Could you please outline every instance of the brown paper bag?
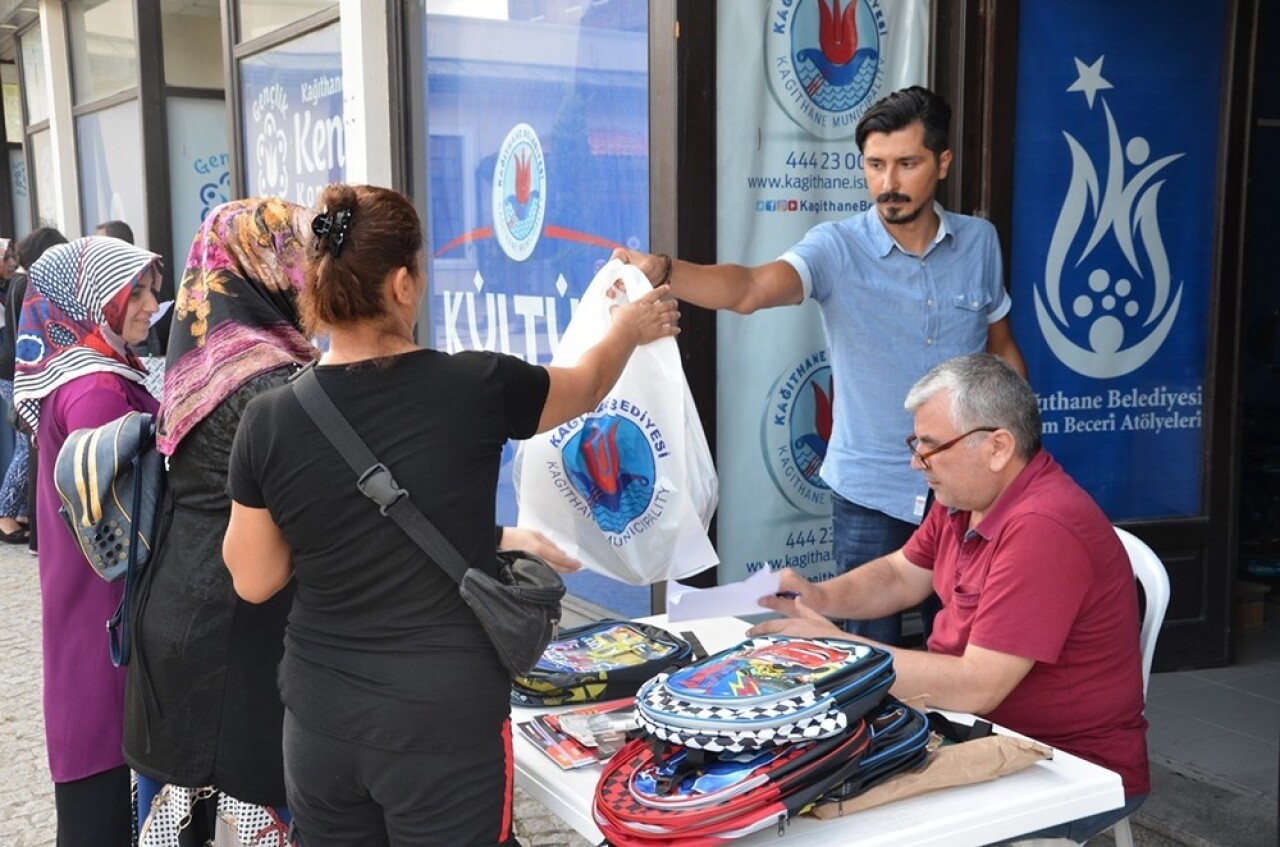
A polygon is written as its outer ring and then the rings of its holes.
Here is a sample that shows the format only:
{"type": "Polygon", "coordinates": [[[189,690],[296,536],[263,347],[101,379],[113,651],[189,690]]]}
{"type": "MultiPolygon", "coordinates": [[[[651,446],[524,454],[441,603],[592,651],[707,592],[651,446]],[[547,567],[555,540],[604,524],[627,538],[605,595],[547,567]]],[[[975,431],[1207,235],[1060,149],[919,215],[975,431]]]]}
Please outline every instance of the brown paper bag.
{"type": "Polygon", "coordinates": [[[824,802],[815,805],[808,813],[822,820],[838,817],[942,788],[985,782],[1023,769],[1038,761],[1052,758],[1052,748],[1030,740],[999,735],[994,735],[960,744],[951,744],[931,750],[922,766],[916,770],[895,776],[859,795],[848,799],[824,802]]]}

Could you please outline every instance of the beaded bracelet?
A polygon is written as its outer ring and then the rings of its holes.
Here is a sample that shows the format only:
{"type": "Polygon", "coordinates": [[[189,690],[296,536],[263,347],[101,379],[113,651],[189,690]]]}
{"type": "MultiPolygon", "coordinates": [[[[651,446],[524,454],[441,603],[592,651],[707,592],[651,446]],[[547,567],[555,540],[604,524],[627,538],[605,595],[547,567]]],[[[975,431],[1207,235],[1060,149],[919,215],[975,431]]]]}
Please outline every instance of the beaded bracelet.
{"type": "Polygon", "coordinates": [[[660,287],[670,281],[673,267],[673,260],[671,256],[667,254],[659,254],[663,261],[663,272],[661,277],[654,287],[660,287]]]}

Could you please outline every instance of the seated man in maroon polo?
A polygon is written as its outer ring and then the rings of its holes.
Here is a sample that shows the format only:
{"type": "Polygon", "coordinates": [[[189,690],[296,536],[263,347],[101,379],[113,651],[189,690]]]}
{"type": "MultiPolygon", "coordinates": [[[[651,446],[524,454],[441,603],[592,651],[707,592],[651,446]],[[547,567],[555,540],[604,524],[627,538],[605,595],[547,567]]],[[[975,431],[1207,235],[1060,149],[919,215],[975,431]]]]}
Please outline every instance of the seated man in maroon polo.
{"type": "Polygon", "coordinates": [[[922,471],[937,503],[903,548],[823,583],[810,583],[792,570],[781,571],[780,596],[763,598],[760,604],[787,616],[756,625],[751,634],[844,635],[828,618],[877,618],[915,605],[933,590],[943,603],[925,652],[891,647],[898,676],[891,693],[901,698],[923,696],[929,706],[973,713],[1115,771],[1123,778],[1125,807],[1032,834],[1036,837],[1066,837],[1081,843],[1139,807],[1149,792],[1137,594],[1127,554],[1102,510],[1041,447],[1041,422],[1036,397],[1023,379],[999,359],[986,353],[956,357],[937,366],[913,386],[904,405],[914,416],[914,433],[908,441],[914,467],[922,471]]]}

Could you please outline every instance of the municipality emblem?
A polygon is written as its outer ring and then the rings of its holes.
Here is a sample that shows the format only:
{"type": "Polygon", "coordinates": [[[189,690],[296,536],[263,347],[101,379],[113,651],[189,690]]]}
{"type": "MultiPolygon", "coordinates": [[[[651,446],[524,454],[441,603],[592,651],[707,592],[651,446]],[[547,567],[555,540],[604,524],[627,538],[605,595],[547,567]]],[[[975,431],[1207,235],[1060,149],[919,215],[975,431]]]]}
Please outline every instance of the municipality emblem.
{"type": "Polygon", "coordinates": [[[765,463],[778,491],[797,509],[815,515],[830,515],[830,490],[820,475],[832,432],[834,389],[832,372],[824,349],[807,355],[782,374],[774,383],[762,425],[762,446],[765,453],[765,463]]]}
{"type": "Polygon", "coordinates": [[[858,119],[877,98],[883,79],[882,46],[888,34],[887,22],[878,0],[774,0],[769,4],[765,35],[766,74],[772,94],[783,111],[804,130],[821,139],[834,140],[853,137],[858,119]]]}
{"type": "Polygon", "coordinates": [[[1168,178],[1162,173],[1184,153],[1170,153],[1155,159],[1149,141],[1140,136],[1125,138],[1102,90],[1114,88],[1102,75],[1103,56],[1089,66],[1076,57],[1077,80],[1065,91],[1084,93],[1090,120],[1105,120],[1106,149],[1089,150],[1069,132],[1062,131],[1073,168],[1047,253],[1044,280],[1033,288],[1037,321],[1048,346],[1064,365],[1085,376],[1103,379],[1129,374],[1150,360],[1170,333],[1182,302],[1183,282],[1176,283],[1162,236],[1158,213],[1160,193],[1168,178]],[[1100,113],[1094,111],[1095,98],[1101,105],[1100,113]]]}
{"type": "Polygon", "coordinates": [[[515,262],[524,261],[532,254],[542,230],[547,190],[545,163],[539,137],[530,125],[521,122],[511,129],[500,147],[494,171],[492,202],[494,233],[504,253],[515,262]]]}
{"type": "Polygon", "coordinates": [[[653,451],[641,426],[631,419],[618,415],[608,414],[587,419],[580,430],[562,448],[563,465],[570,482],[589,508],[595,522],[607,533],[620,534],[648,509],[655,496],[656,465],[653,451]]]}

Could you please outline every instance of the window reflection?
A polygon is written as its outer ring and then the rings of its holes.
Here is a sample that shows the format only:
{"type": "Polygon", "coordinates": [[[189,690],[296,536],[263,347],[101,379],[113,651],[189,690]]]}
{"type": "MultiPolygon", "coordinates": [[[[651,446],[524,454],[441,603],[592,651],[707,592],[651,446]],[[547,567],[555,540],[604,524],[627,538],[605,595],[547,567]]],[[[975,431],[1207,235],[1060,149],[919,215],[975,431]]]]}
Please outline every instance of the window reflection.
{"type": "Polygon", "coordinates": [[[332,0],[239,0],[239,40],[243,42],[268,34],[284,26],[320,11],[338,5],[332,0]]]}
{"type": "Polygon", "coordinates": [[[77,139],[79,152],[82,218],[87,229],[107,220],[122,219],[133,228],[139,246],[146,247],[146,220],[147,210],[138,104],[135,99],[121,104],[76,118],[77,139]]]}
{"type": "Polygon", "coordinates": [[[23,91],[27,109],[27,124],[36,124],[48,118],[46,93],[47,89],[46,74],[43,57],[42,38],[42,28],[37,25],[23,33],[20,40],[20,48],[22,67],[23,91]]]}
{"type": "Polygon", "coordinates": [[[67,6],[74,98],[77,104],[89,102],[137,86],[137,43],[132,0],[77,0],[67,6]]]}
{"type": "Polygon", "coordinates": [[[49,130],[43,130],[29,135],[34,171],[37,206],[37,215],[40,226],[49,226],[61,229],[63,223],[59,220],[54,187],[54,161],[51,135],[49,130]]]}

